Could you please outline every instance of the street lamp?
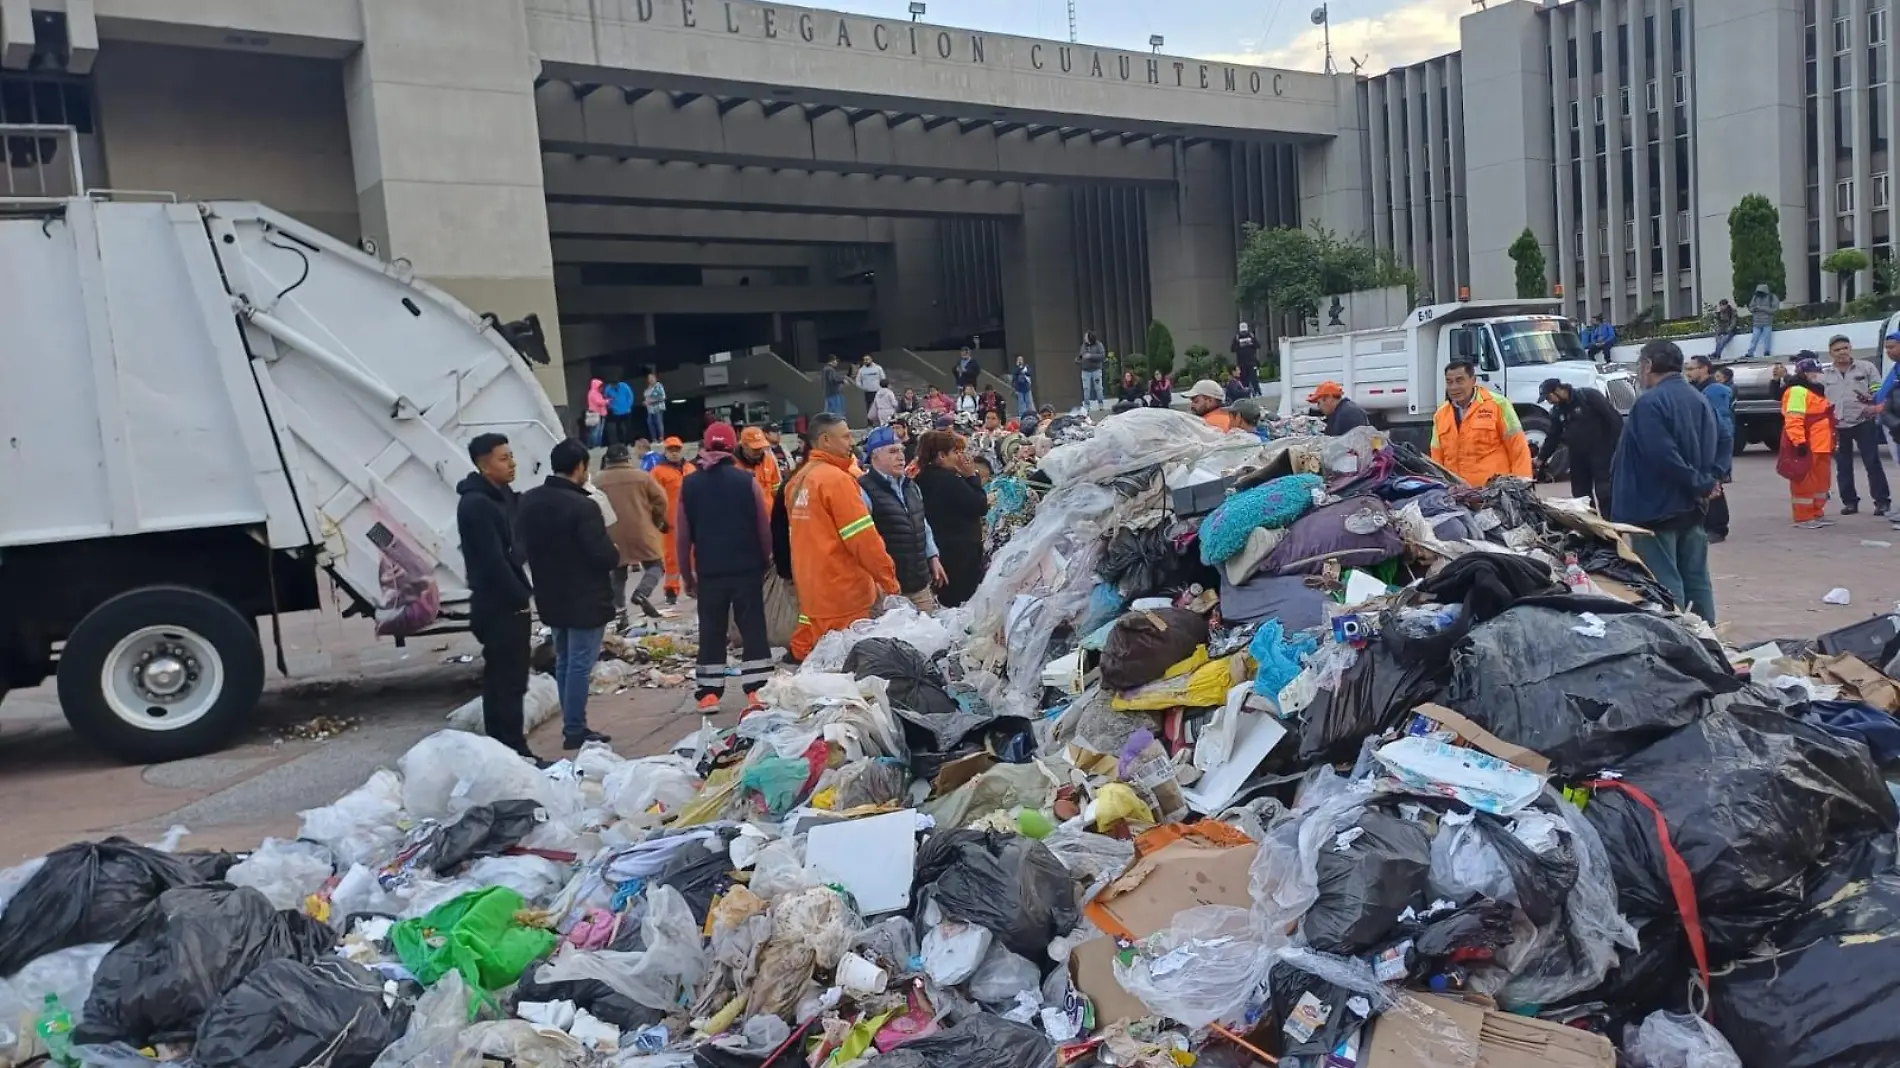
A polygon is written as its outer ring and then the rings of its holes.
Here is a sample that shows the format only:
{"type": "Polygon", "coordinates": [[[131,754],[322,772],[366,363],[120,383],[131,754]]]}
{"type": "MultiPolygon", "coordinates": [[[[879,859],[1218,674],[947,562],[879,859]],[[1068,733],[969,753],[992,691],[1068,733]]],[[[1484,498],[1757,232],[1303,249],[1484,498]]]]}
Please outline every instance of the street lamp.
{"type": "Polygon", "coordinates": [[[1152,34],[1148,41],[1152,52],[1158,53],[1165,43],[1163,35],[1157,34],[1152,34]]]}
{"type": "Polygon", "coordinates": [[[926,3],[921,0],[911,0],[908,6],[908,10],[913,22],[919,21],[926,12],[926,3]]]}

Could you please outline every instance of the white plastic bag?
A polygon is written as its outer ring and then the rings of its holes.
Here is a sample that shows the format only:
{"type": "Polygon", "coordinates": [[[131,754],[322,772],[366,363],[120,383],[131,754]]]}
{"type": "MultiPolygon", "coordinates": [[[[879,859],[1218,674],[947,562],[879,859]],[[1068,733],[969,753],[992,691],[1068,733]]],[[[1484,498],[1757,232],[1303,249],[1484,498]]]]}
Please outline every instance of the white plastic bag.
{"type": "Polygon", "coordinates": [[[699,934],[699,926],[683,897],[672,887],[660,887],[648,893],[648,911],[642,922],[643,952],[591,951],[568,948],[536,971],[536,980],[543,983],[589,979],[599,980],[640,1005],[668,1013],[684,1004],[706,969],[706,951],[699,934]]]}
{"type": "Polygon", "coordinates": [[[1178,912],[1171,926],[1140,942],[1128,964],[1117,958],[1114,967],[1116,981],[1158,1015],[1170,1017],[1191,1028],[1243,1018],[1257,998],[1275,958],[1271,950],[1256,938],[1247,910],[1226,906],[1202,906],[1178,912]]]}
{"type": "Polygon", "coordinates": [[[372,1068],[479,1068],[482,1059],[472,1051],[458,1053],[458,1040],[469,1023],[470,992],[459,972],[451,969],[421,995],[410,1018],[407,1031],[378,1056],[372,1068]]]}
{"type": "Polygon", "coordinates": [[[989,930],[978,925],[944,921],[932,925],[925,933],[922,944],[925,972],[932,981],[943,987],[957,986],[969,979],[983,962],[994,936],[989,930]]]}
{"type": "Polygon", "coordinates": [[[544,904],[566,881],[569,870],[566,866],[543,857],[531,855],[507,855],[478,859],[468,869],[466,875],[469,880],[481,886],[503,886],[518,892],[526,902],[532,905],[544,904]]]}
{"type": "Polygon", "coordinates": [[[655,827],[695,798],[700,784],[693,763],[681,757],[666,755],[627,761],[607,773],[603,781],[605,805],[614,813],[638,826],[655,827]]]}
{"type": "Polygon", "coordinates": [[[992,942],[981,963],[969,979],[969,994],[978,1002],[993,1005],[1008,1005],[1020,994],[1030,991],[1036,998],[1036,1008],[1040,1008],[1040,994],[1041,975],[1035,964],[1012,952],[1000,943],[992,942]]]}
{"type": "Polygon", "coordinates": [[[306,897],[319,891],[335,871],[330,849],[312,842],[266,838],[250,856],[229,869],[225,881],[237,886],[248,886],[260,890],[276,909],[299,909],[306,897]]]}
{"type": "Polygon", "coordinates": [[[1135,850],[1132,843],[1089,832],[1083,829],[1064,826],[1043,839],[1043,843],[1072,875],[1089,879],[1089,886],[1077,892],[1077,908],[1085,906],[1112,882],[1122,876],[1133,863],[1135,850]]]}
{"type": "Polygon", "coordinates": [[[362,785],[330,805],[303,811],[298,838],[319,843],[328,848],[339,866],[358,864],[378,864],[388,860],[406,835],[399,824],[403,818],[403,781],[397,773],[388,769],[379,769],[362,785]]]}
{"type": "Polygon", "coordinates": [[[1742,1061],[1721,1033],[1705,1020],[1695,1016],[1658,1011],[1650,1015],[1626,1036],[1623,1052],[1633,1068],[1742,1068],[1742,1061]]]}
{"type": "MultiPolygon", "coordinates": [[[[526,735],[558,716],[560,711],[558,688],[552,676],[544,673],[535,673],[530,675],[523,702],[523,730],[526,735]]],[[[452,729],[481,735],[484,731],[482,699],[478,696],[452,711],[448,717],[448,726],[452,729]]]]}
{"type": "Polygon", "coordinates": [[[806,837],[802,834],[772,842],[758,852],[749,887],[756,894],[767,901],[817,885],[816,881],[806,872],[806,837]]]}
{"type": "Polygon", "coordinates": [[[420,740],[401,759],[403,807],[415,817],[447,821],[458,817],[472,807],[502,800],[528,799],[554,802],[557,798],[549,780],[519,754],[491,738],[462,731],[443,730],[420,740]]]}
{"type": "Polygon", "coordinates": [[[1434,895],[1453,901],[1464,901],[1474,894],[1513,905],[1518,901],[1515,885],[1510,873],[1496,849],[1477,828],[1473,817],[1467,813],[1448,812],[1441,818],[1438,832],[1432,843],[1428,886],[1434,895]]]}

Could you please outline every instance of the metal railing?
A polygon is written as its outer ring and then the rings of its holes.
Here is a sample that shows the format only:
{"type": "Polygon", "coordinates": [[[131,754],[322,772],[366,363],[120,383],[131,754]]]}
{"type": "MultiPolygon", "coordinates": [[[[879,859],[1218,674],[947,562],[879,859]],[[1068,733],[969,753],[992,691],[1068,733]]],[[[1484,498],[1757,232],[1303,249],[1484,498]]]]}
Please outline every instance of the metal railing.
{"type": "Polygon", "coordinates": [[[79,132],[71,125],[0,123],[0,203],[29,203],[60,200],[81,195],[85,192],[83,170],[79,154],[79,132]]]}

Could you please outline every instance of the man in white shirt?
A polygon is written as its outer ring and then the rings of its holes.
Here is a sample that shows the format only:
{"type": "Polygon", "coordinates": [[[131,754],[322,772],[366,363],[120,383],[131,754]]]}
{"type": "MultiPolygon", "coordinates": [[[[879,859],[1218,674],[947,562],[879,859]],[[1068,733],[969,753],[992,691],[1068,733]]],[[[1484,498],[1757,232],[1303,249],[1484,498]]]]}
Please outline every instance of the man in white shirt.
{"type": "Polygon", "coordinates": [[[886,376],[883,368],[876,362],[871,354],[867,353],[862,356],[861,363],[855,374],[855,381],[863,393],[867,409],[875,402],[877,393],[886,376]]]}

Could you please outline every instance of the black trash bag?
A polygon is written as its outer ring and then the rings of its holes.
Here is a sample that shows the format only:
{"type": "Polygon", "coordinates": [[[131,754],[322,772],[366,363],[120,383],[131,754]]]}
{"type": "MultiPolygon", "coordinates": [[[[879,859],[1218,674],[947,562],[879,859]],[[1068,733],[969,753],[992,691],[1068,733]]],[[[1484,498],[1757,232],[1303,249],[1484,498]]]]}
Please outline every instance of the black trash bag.
{"type": "Polygon", "coordinates": [[[1739,690],[1742,685],[1724,659],[1679,624],[1653,613],[1597,614],[1607,631],[1602,639],[1578,633],[1579,615],[1539,604],[1525,602],[1474,628],[1452,655],[1450,683],[1444,703],[1506,741],[1532,749],[1546,757],[1561,776],[1586,775],[1608,767],[1709,712],[1711,698],[1739,690]]]}
{"type": "Polygon", "coordinates": [[[301,1068],[318,1063],[334,1068],[370,1068],[383,1050],[406,1031],[410,1007],[401,1001],[393,1008],[385,1008],[381,977],[355,964],[336,958],[325,958],[309,965],[288,958],[267,962],[248,975],[211,1007],[199,1027],[192,1059],[203,1068],[301,1068]]]}
{"type": "Polygon", "coordinates": [[[1444,659],[1401,658],[1398,630],[1388,617],[1382,623],[1380,635],[1361,649],[1353,665],[1346,670],[1336,690],[1321,690],[1300,716],[1298,767],[1355,760],[1364,740],[1402,722],[1418,704],[1437,699],[1442,690],[1448,666],[1444,659]]]}
{"type": "Polygon", "coordinates": [[[1456,959],[1458,965],[1467,966],[1492,960],[1498,951],[1512,944],[1516,938],[1513,929],[1513,905],[1480,898],[1450,912],[1439,915],[1427,921],[1413,938],[1413,949],[1427,975],[1456,959]]]}
{"type": "Polygon", "coordinates": [[[1900,939],[1900,876],[1884,875],[1849,885],[1829,900],[1816,902],[1775,937],[1778,949],[1744,961],[1715,979],[1712,985],[1712,1020],[1738,1053],[1745,1068],[1892,1068],[1900,1059],[1900,939]]]}
{"type": "Polygon", "coordinates": [[[1473,811],[1471,815],[1473,828],[1498,856],[1511,879],[1517,905],[1535,927],[1545,927],[1558,917],[1580,874],[1568,830],[1560,829],[1556,832],[1559,844],[1541,855],[1514,835],[1505,819],[1486,813],[1473,811]]]}
{"type": "Polygon", "coordinates": [[[1611,1024],[1610,1033],[1619,1033],[1625,1025],[1637,1024],[1653,1011],[1689,1012],[1688,991],[1696,970],[1680,918],[1659,917],[1650,919],[1630,918],[1638,937],[1639,949],[1618,948],[1618,959],[1599,986],[1558,1003],[1557,1008],[1601,1005],[1611,1024]]]}
{"type": "Polygon", "coordinates": [[[718,1042],[734,1039],[732,1036],[699,1046],[694,1052],[693,1063],[698,1068],[805,1068],[807,1062],[804,1051],[807,1037],[823,1022],[821,1017],[816,1017],[793,1027],[789,1038],[777,1048],[761,1052],[722,1047],[718,1042]]]}
{"type": "Polygon", "coordinates": [[[296,911],[275,911],[260,891],[217,883],[167,890],[134,930],[109,951],[98,967],[82,1018],[74,1032],[75,1044],[99,1044],[121,1041],[135,1047],[193,1039],[206,1012],[244,978],[269,961],[285,958],[309,964],[336,946],[334,930],[296,911]]]}
{"type": "Polygon", "coordinates": [[[1050,1039],[1034,1027],[1013,1022],[992,1014],[980,1013],[968,1017],[948,1029],[910,1041],[876,1058],[874,1062],[881,1068],[1047,1068],[1055,1063],[1055,1048],[1050,1039]]]}
{"type": "Polygon", "coordinates": [[[1050,941],[1073,930],[1080,918],[1071,875],[1050,850],[1039,841],[1021,835],[969,830],[952,830],[934,834],[923,843],[916,862],[913,889],[917,916],[923,915],[925,905],[933,901],[947,919],[984,926],[1010,950],[1035,961],[1044,960],[1050,941]]]}
{"type": "MultiPolygon", "coordinates": [[[[1831,845],[1882,836],[1891,839],[1900,815],[1865,747],[1748,700],[1746,695],[1716,700],[1716,710],[1614,766],[1623,784],[1639,789],[1653,801],[1668,823],[1670,841],[1690,872],[1712,965],[1718,967],[1747,953],[1775,927],[1801,913],[1810,871],[1831,845]]],[[[1586,812],[1608,851],[1622,912],[1634,916],[1676,915],[1679,911],[1656,828],[1656,813],[1620,788],[1599,788],[1586,812]]]]}
{"type": "Polygon", "coordinates": [[[1312,1057],[1317,1065],[1369,1019],[1354,1009],[1370,1009],[1369,1000],[1357,992],[1285,963],[1275,963],[1269,971],[1268,989],[1275,1022],[1274,1027],[1281,1037],[1281,1056],[1286,1057],[1312,1057]]]}
{"type": "Polygon", "coordinates": [[[536,965],[527,969],[511,995],[510,1012],[522,1002],[570,1001],[600,1019],[628,1032],[640,1030],[663,1021],[667,1013],[637,1004],[600,980],[573,980],[542,983],[535,980],[536,965]]]}
{"type": "Polygon", "coordinates": [[[1379,810],[1367,810],[1355,822],[1319,848],[1317,871],[1318,897],[1300,923],[1307,942],[1317,951],[1352,956],[1388,942],[1402,912],[1422,902],[1426,892],[1431,859],[1430,838],[1422,824],[1379,810]]]}
{"type": "Polygon", "coordinates": [[[1622,584],[1646,600],[1670,609],[1677,608],[1672,594],[1641,565],[1624,559],[1610,544],[1592,539],[1578,555],[1579,566],[1591,576],[1607,578],[1622,584]]]}
{"type": "Polygon", "coordinates": [[[1128,600],[1154,595],[1188,585],[1199,556],[1177,552],[1170,537],[1168,524],[1157,524],[1140,530],[1123,527],[1108,539],[1096,568],[1096,574],[1113,585],[1128,600]]]}
{"type": "Polygon", "coordinates": [[[922,740],[912,726],[923,728],[932,744],[926,747],[929,752],[948,752],[966,736],[989,721],[989,717],[964,711],[944,688],[944,680],[938,668],[908,643],[894,638],[866,638],[851,647],[842,670],[856,677],[879,677],[889,682],[887,695],[894,711],[904,720],[907,743],[913,747],[922,740]]]}
{"type": "Polygon", "coordinates": [[[9,901],[0,919],[0,978],[10,977],[36,958],[77,945],[117,941],[135,928],[164,891],[218,879],[235,859],[228,854],[174,854],[143,847],[116,836],[96,843],[77,843],[55,850],[9,901]]]}
{"type": "Polygon", "coordinates": [[[1549,565],[1535,558],[1475,551],[1451,561],[1442,570],[1419,583],[1418,590],[1421,598],[1432,602],[1461,605],[1463,610],[1454,623],[1441,633],[1414,641],[1435,643],[1431,650],[1420,650],[1420,655],[1445,656],[1475,626],[1498,616],[1524,598],[1566,592],[1566,588],[1558,582],[1549,565]]]}
{"type": "Polygon", "coordinates": [[[1169,667],[1189,657],[1198,646],[1206,644],[1210,635],[1207,620],[1197,613],[1174,608],[1127,612],[1118,619],[1110,632],[1101,655],[1101,676],[1104,687],[1118,691],[1131,690],[1162,678],[1169,667]]]}
{"type": "MultiPolygon", "coordinates": [[[[703,926],[714,900],[733,884],[733,865],[727,848],[709,850],[696,845],[691,845],[674,852],[658,875],[649,880],[649,888],[671,887],[680,894],[698,922],[703,926]]],[[[731,835],[721,835],[721,841],[729,846],[731,835]]],[[[642,924],[628,923],[625,927],[640,928],[642,924]]]]}
{"type": "Polygon", "coordinates": [[[471,860],[499,855],[517,844],[548,818],[546,808],[534,800],[504,800],[471,808],[453,824],[438,828],[424,844],[416,858],[417,862],[439,873],[452,873],[471,860]]]}

